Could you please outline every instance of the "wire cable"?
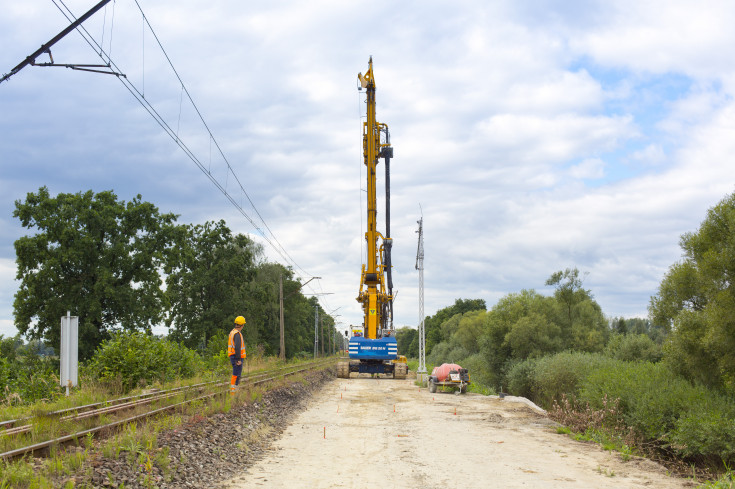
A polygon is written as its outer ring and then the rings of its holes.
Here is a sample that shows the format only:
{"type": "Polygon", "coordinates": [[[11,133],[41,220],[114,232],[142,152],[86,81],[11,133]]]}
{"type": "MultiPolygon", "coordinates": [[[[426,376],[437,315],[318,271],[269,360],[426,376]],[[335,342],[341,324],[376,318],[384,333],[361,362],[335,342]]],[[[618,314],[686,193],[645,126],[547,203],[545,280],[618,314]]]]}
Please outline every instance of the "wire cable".
{"type": "MultiPolygon", "coordinates": [[[[232,173],[241,191],[245,196],[260,220],[269,232],[270,238],[254,220],[218,180],[211,172],[211,164],[208,170],[190,148],[179,138],[177,134],[161,115],[145,97],[144,92],[138,89],[127,77],[121,76],[116,77],[176,144],[183,150],[186,155],[245,218],[280,257],[287,263],[296,267],[306,275],[312,276],[294,260],[277,239],[255,206],[253,201],[247,193],[206,122],[166,52],[137,0],[134,0],[142,15],[145,24],[143,33],[145,38],[145,25],[150,29],[155,39],[180,83],[183,91],[191,103],[220,155],[227,165],[228,173],[232,173]]],[[[108,65],[119,72],[122,72],[104,49],[81,24],[76,30],[93,50],[104,61],[106,56],[108,65]]],[[[66,19],[71,22],[77,19],[63,0],[58,0],[64,8],[58,5],[57,0],[52,1],[66,19]]]]}

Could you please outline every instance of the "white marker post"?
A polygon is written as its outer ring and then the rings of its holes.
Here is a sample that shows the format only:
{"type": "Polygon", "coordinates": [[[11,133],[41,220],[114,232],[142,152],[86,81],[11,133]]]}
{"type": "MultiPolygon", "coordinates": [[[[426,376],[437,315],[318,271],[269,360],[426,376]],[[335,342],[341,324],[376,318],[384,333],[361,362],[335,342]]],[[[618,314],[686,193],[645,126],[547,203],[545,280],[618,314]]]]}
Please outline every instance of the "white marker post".
{"type": "Polygon", "coordinates": [[[60,357],[60,385],[66,387],[66,394],[68,397],[70,386],[78,386],[78,317],[70,315],[70,311],[67,311],[67,316],[61,317],[61,334],[60,357]]]}

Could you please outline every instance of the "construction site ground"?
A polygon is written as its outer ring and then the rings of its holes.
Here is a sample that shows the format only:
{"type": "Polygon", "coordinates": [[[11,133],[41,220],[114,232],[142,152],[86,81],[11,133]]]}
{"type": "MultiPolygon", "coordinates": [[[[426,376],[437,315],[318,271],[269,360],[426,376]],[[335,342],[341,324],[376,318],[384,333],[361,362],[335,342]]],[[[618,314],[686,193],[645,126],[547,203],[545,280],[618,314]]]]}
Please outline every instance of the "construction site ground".
{"type": "Polygon", "coordinates": [[[692,481],[670,475],[665,468],[649,460],[633,457],[625,462],[619,453],[604,450],[594,443],[576,441],[556,431],[556,425],[526,399],[509,397],[502,400],[477,394],[432,393],[415,385],[413,380],[376,379],[363,376],[359,378],[335,379],[314,395],[306,407],[271,445],[258,461],[241,474],[223,483],[225,488],[368,488],[486,488],[490,487],[551,489],[592,488],[683,488],[696,486],[692,481]]]}

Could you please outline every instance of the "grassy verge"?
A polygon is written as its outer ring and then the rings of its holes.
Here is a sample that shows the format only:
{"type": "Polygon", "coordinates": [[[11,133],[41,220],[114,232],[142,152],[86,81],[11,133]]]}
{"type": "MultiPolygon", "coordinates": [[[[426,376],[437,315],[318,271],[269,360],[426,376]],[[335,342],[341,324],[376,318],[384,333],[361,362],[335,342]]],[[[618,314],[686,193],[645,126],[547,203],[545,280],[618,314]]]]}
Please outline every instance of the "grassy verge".
{"type": "MultiPolygon", "coordinates": [[[[258,401],[265,392],[291,382],[306,382],[303,373],[288,377],[282,377],[270,383],[267,387],[244,384],[233,399],[229,395],[215,396],[207,401],[199,401],[185,405],[169,414],[161,414],[142,423],[131,423],[100,440],[91,435],[78,442],[78,447],[52,447],[49,456],[43,459],[28,457],[10,462],[0,461],[0,489],[16,488],[21,489],[61,487],[65,488],[84,487],[84,480],[88,480],[92,469],[91,464],[95,457],[103,456],[115,459],[125,458],[126,462],[137,467],[140,472],[139,482],[145,487],[157,486],[154,474],[163,474],[164,479],[170,475],[167,449],[158,447],[157,440],[159,432],[173,429],[187,422],[219,413],[225,413],[238,403],[258,401]]],[[[37,403],[20,411],[13,407],[0,408],[0,415],[8,419],[15,419],[33,414],[34,428],[32,433],[24,438],[0,437],[0,448],[3,452],[15,448],[28,445],[29,440],[46,440],[103,423],[93,420],[72,424],[63,422],[46,414],[59,409],[103,401],[106,392],[98,384],[75,389],[71,397],[48,403],[37,403]]],[[[215,378],[224,382],[229,380],[229,369],[225,368],[222,373],[209,371],[189,379],[180,379],[154,387],[166,389],[197,384],[215,378]]],[[[242,374],[254,373],[284,365],[276,359],[265,358],[256,362],[252,360],[242,374]]],[[[156,408],[182,401],[184,393],[161,402],[156,408]]],[[[132,417],[136,411],[126,411],[121,417],[132,417]]],[[[307,362],[298,360],[288,365],[298,365],[307,362]]],[[[103,422],[111,422],[113,417],[107,416],[103,422]]],[[[134,391],[131,395],[146,390],[142,388],[134,391]]],[[[137,412],[142,412],[150,408],[142,407],[137,412]]]]}

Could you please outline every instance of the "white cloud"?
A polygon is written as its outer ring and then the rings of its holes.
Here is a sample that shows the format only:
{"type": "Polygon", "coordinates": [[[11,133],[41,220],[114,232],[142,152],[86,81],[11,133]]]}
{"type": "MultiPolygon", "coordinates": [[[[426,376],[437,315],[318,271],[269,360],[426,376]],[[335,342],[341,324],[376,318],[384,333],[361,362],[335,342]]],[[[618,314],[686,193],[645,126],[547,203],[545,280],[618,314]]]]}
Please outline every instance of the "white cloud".
{"type": "MultiPolygon", "coordinates": [[[[355,89],[355,78],[374,54],[378,94],[378,119],[390,125],[394,147],[392,200],[397,324],[415,324],[417,313],[415,257],[419,202],[425,215],[427,315],[461,297],[485,297],[490,305],[503,294],[542,285],[553,271],[576,265],[590,272],[588,284],[610,316],[641,313],[665,270],[679,256],[678,235],[695,228],[708,208],[732,190],[733,92],[735,77],[729,61],[735,7],[726,2],[574,3],[547,0],[532,8],[514,2],[479,5],[473,2],[378,2],[369,10],[345,2],[242,4],[232,5],[188,0],[175,5],[164,2],[142,5],[247,191],[278,238],[298,264],[310,274],[324,277],[313,290],[335,293],[324,297],[325,306],[339,309],[345,322],[360,322],[357,294],[364,215],[360,114],[364,106],[355,89]]],[[[182,222],[225,218],[233,231],[254,232],[111,77],[29,67],[0,87],[5,122],[0,121],[4,163],[2,212],[9,216],[13,201],[47,183],[54,192],[113,188],[126,201],[139,192],[164,210],[182,214],[182,222]]],[[[145,93],[165,115],[180,124],[181,132],[209,165],[210,138],[197,131],[196,113],[180,101],[181,87],[165,68],[150,36],[145,38],[145,93]]],[[[66,25],[54,10],[14,6],[0,23],[0,71],[6,71],[66,25]]],[[[141,19],[136,10],[117,4],[112,54],[133,82],[143,82],[141,19]]],[[[10,324],[14,268],[10,271],[12,242],[19,233],[15,220],[3,235],[0,277],[11,277],[0,290],[0,326],[10,324]]],[[[94,54],[73,35],[53,52],[66,62],[94,58],[94,54]]],[[[224,164],[214,151],[211,171],[225,180],[224,164]]],[[[89,32],[102,33],[101,17],[89,24],[89,32]]],[[[76,14],[89,6],[80,0],[70,0],[76,14]]]]}
{"type": "Polygon", "coordinates": [[[641,150],[633,152],[630,157],[632,161],[648,166],[655,166],[665,161],[666,157],[664,150],[660,144],[650,144],[641,150]]]}
{"type": "Polygon", "coordinates": [[[574,166],[569,169],[569,173],[572,178],[579,179],[599,179],[604,177],[605,173],[604,171],[605,165],[604,161],[599,158],[589,158],[574,166]]]}

